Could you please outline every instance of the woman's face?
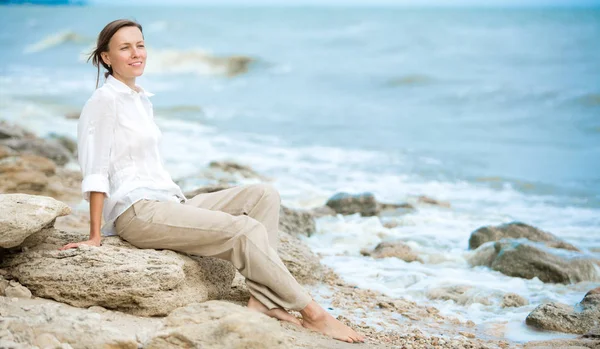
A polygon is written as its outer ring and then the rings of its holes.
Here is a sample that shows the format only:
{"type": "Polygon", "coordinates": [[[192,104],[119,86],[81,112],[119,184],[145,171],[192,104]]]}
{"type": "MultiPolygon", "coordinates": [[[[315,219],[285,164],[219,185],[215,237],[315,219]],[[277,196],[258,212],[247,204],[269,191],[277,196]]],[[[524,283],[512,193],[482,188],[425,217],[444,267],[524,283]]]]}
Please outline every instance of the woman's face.
{"type": "Polygon", "coordinates": [[[108,52],[102,52],[102,57],[105,63],[110,64],[113,70],[113,74],[126,79],[134,78],[142,75],[145,67],[147,54],[142,33],[137,27],[123,27],[116,32],[110,40],[108,52]]]}

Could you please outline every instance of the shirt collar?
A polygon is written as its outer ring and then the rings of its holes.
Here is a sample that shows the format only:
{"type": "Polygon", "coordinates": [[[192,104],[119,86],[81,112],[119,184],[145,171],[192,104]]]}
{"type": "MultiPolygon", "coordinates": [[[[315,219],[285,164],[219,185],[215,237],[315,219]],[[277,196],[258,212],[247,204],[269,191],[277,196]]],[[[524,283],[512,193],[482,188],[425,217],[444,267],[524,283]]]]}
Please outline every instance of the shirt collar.
{"type": "MultiPolygon", "coordinates": [[[[111,75],[110,74],[107,78],[106,83],[107,84],[111,87],[118,92],[126,94],[132,94],[137,93],[133,90],[127,85],[119,80],[115,78],[111,75]]],[[[137,85],[135,86],[141,91],[140,93],[148,97],[150,97],[154,95],[154,94],[144,90],[141,86],[137,85]]]]}

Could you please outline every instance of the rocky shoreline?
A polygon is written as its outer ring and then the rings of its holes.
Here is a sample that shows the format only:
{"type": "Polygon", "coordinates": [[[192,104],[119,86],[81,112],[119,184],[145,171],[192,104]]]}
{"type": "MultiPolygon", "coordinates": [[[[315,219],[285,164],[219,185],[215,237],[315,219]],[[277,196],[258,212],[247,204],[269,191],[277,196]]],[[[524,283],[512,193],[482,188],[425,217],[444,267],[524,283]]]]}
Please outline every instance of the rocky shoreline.
{"type": "MultiPolygon", "coordinates": [[[[394,299],[375,291],[360,289],[346,282],[324,265],[300,238],[315,232],[315,218],[332,214],[359,214],[367,216],[418,209],[419,204],[450,208],[451,204],[423,196],[406,203],[379,203],[372,194],[337,193],[321,208],[305,211],[281,207],[279,254],[294,276],[345,322],[368,337],[365,344],[343,343],[290,324],[282,323],[245,308],[249,295],[242,278],[229,263],[210,258],[192,257],[166,250],[140,250],[116,237],[104,237],[102,246],[59,251],[62,244],[87,239],[90,213],[80,207],[80,173],[65,166],[76,157],[72,141],[64,138],[41,139],[23,129],[0,121],[0,348],[344,348],[357,347],[382,348],[600,348],[600,289],[591,290],[576,307],[555,303],[541,304],[527,317],[526,324],[536,328],[574,334],[578,338],[516,344],[490,335],[471,322],[441,315],[437,308],[401,299],[394,299]]],[[[565,283],[600,281],[599,262],[553,235],[522,223],[517,222],[495,227],[483,227],[473,232],[469,246],[473,251],[468,262],[474,266],[484,266],[513,277],[538,278],[544,282],[565,283]]],[[[214,161],[201,175],[215,183],[185,194],[191,196],[235,185],[236,178],[254,176],[261,180],[268,180],[244,165],[214,161]]],[[[374,258],[399,258],[408,262],[423,263],[422,259],[407,245],[396,241],[385,241],[374,249],[361,252],[374,258]]],[[[468,288],[454,287],[429,293],[429,299],[450,299],[458,303],[471,301],[468,288]]],[[[517,294],[505,294],[498,297],[503,307],[520,307],[528,302],[517,294]]]]}

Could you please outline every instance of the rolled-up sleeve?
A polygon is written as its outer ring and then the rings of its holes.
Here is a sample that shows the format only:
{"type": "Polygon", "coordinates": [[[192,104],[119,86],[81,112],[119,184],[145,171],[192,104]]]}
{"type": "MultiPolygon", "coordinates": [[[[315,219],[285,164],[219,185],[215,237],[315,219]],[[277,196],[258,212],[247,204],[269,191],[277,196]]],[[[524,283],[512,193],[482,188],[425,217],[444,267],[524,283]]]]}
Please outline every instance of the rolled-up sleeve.
{"type": "Polygon", "coordinates": [[[109,170],[111,149],[112,149],[117,118],[114,97],[96,92],[86,103],[82,110],[78,125],[78,159],[83,178],[82,185],[82,193],[85,200],[89,202],[90,192],[103,192],[106,197],[110,197],[109,170]]]}

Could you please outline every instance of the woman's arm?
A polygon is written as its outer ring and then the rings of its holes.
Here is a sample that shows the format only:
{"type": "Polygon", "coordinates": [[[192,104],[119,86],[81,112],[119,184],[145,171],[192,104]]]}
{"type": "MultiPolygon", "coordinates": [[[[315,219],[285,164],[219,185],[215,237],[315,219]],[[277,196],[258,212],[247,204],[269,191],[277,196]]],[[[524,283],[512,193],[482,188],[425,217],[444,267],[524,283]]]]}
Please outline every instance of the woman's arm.
{"type": "Polygon", "coordinates": [[[100,230],[101,226],[101,221],[104,197],[104,192],[89,192],[90,212],[90,236],[89,240],[84,241],[75,243],[70,243],[63,246],[60,250],[64,250],[77,247],[81,245],[100,246],[101,244],[101,234],[100,230]]]}
{"type": "Polygon", "coordinates": [[[83,176],[82,187],[83,198],[90,203],[90,239],[79,243],[71,243],[60,248],[65,249],[76,247],[82,244],[99,246],[101,238],[100,231],[104,199],[110,197],[109,173],[111,152],[116,124],[116,117],[115,102],[112,96],[103,95],[97,90],[83,108],[78,125],[78,159],[83,176]]]}

